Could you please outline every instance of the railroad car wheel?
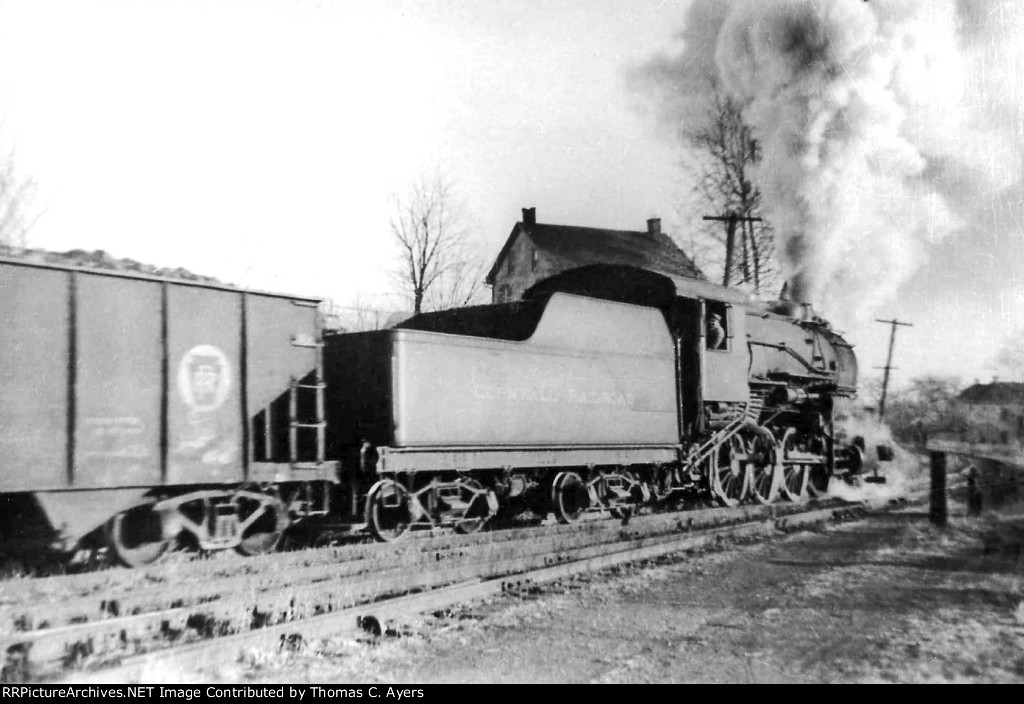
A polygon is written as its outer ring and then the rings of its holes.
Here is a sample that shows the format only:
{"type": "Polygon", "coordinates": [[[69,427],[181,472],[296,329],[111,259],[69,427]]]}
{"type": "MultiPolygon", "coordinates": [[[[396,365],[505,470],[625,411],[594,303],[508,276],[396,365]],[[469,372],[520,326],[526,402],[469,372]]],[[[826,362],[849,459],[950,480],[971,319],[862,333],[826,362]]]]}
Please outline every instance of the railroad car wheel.
{"type": "Polygon", "coordinates": [[[481,483],[473,479],[464,482],[465,490],[472,496],[464,517],[455,521],[453,526],[456,531],[463,534],[471,534],[480,530],[487,522],[491,515],[487,503],[487,493],[481,483]]]}
{"type": "Polygon", "coordinates": [[[287,509],[279,497],[267,495],[260,500],[249,496],[240,496],[235,498],[242,538],[235,551],[247,556],[256,556],[274,552],[290,522],[287,509]]]}
{"type": "Polygon", "coordinates": [[[400,484],[392,480],[386,479],[378,482],[372,487],[367,496],[365,520],[369,528],[379,539],[390,542],[399,539],[408,529],[411,523],[408,491],[400,484]]]}
{"type": "Polygon", "coordinates": [[[105,531],[106,542],[119,562],[128,567],[138,567],[152,564],[166,553],[170,545],[170,541],[164,538],[159,515],[152,510],[152,503],[134,507],[116,515],[107,523],[105,531]]]}
{"type": "Polygon", "coordinates": [[[743,439],[737,434],[731,437],[719,447],[710,460],[710,487],[712,495],[718,502],[725,506],[732,507],[738,505],[746,496],[748,484],[746,463],[747,451],[743,439]]]}
{"type": "Polygon", "coordinates": [[[757,503],[768,504],[774,502],[778,494],[781,472],[781,466],[778,449],[774,436],[768,428],[760,427],[746,440],[751,459],[748,463],[750,475],[749,489],[751,495],[757,503]]]}
{"type": "Polygon", "coordinates": [[[809,465],[792,462],[792,453],[797,449],[797,430],[791,427],[786,430],[780,443],[783,466],[783,475],[780,489],[784,497],[792,502],[799,503],[805,502],[808,497],[808,487],[809,465]]]}
{"type": "Polygon", "coordinates": [[[556,518],[560,523],[567,524],[577,521],[584,510],[590,506],[590,499],[587,487],[579,475],[574,472],[562,472],[557,475],[552,485],[552,491],[551,504],[556,518]]]}

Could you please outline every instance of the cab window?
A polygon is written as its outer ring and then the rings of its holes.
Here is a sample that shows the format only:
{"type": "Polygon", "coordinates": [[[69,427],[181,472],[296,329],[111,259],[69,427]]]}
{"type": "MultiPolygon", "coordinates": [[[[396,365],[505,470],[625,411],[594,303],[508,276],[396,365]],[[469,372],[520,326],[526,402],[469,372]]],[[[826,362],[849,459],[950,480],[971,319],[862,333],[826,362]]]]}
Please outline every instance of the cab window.
{"type": "Polygon", "coordinates": [[[730,331],[729,306],[723,302],[715,301],[707,301],[705,307],[705,339],[706,349],[717,351],[727,351],[730,347],[731,336],[730,331]]]}

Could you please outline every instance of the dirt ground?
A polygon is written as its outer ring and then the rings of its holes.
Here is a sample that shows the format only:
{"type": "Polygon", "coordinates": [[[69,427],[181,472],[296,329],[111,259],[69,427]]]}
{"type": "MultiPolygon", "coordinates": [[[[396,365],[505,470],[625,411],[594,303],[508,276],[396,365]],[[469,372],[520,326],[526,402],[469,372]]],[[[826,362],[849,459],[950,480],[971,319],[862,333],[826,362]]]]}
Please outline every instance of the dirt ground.
{"type": "Polygon", "coordinates": [[[327,641],[297,654],[253,654],[248,663],[217,674],[221,681],[284,681],[321,683],[623,682],[1024,682],[1024,563],[1019,558],[1024,522],[1004,517],[968,518],[954,505],[947,530],[932,528],[922,508],[907,508],[861,522],[693,555],[682,555],[659,565],[629,568],[556,585],[537,595],[500,598],[429,624],[410,635],[373,642],[327,641]]]}

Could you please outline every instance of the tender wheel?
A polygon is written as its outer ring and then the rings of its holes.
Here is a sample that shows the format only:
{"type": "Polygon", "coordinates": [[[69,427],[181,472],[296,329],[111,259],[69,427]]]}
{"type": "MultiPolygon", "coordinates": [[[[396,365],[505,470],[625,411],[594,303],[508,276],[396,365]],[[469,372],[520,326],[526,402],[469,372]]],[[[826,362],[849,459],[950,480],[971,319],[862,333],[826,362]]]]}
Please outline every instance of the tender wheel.
{"type": "Polygon", "coordinates": [[[380,539],[389,542],[399,539],[408,529],[412,520],[409,508],[409,495],[407,490],[400,484],[392,480],[386,479],[376,483],[368,493],[366,501],[366,522],[371,531],[380,539]]]}
{"type": "Polygon", "coordinates": [[[138,567],[151,564],[164,555],[170,546],[170,540],[164,538],[159,515],[153,511],[151,504],[144,504],[127,510],[113,517],[106,525],[106,541],[119,562],[127,567],[138,567]]]}
{"type": "Polygon", "coordinates": [[[463,484],[463,491],[469,494],[469,506],[463,518],[455,520],[454,527],[455,531],[464,534],[471,534],[480,530],[488,521],[492,515],[488,503],[488,495],[481,483],[475,480],[469,480],[463,484]]]}
{"type": "Polygon", "coordinates": [[[797,447],[797,430],[791,427],[786,430],[780,443],[783,467],[783,474],[780,489],[784,497],[793,502],[798,503],[806,502],[808,495],[808,465],[793,462],[791,456],[797,447]]]}
{"type": "Polygon", "coordinates": [[[781,475],[778,448],[774,436],[769,429],[760,426],[748,440],[748,447],[750,455],[749,469],[750,475],[749,489],[751,495],[757,503],[768,504],[774,502],[778,494],[781,475]]]}
{"type": "Polygon", "coordinates": [[[744,441],[739,434],[731,436],[728,441],[722,444],[710,459],[710,487],[712,495],[718,502],[725,506],[732,507],[738,505],[746,496],[748,483],[746,473],[746,465],[747,453],[744,441]]]}
{"type": "Polygon", "coordinates": [[[562,472],[556,476],[552,486],[552,493],[551,504],[555,516],[560,523],[567,524],[577,521],[584,510],[590,506],[590,498],[585,484],[579,475],[573,472],[562,472]]]}
{"type": "Polygon", "coordinates": [[[290,522],[287,510],[282,501],[276,496],[262,496],[258,499],[249,495],[240,495],[235,498],[238,514],[239,526],[242,537],[240,544],[236,547],[236,551],[247,556],[256,556],[273,552],[277,547],[290,522]]]}

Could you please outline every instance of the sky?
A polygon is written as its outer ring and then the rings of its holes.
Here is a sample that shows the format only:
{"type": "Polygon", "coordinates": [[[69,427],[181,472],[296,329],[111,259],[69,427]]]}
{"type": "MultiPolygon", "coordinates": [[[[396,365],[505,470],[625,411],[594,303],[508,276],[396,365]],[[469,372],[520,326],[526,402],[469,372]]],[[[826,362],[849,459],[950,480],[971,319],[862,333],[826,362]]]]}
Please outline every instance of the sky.
{"type": "MultiPolygon", "coordinates": [[[[382,307],[401,307],[389,296],[396,254],[388,228],[388,197],[436,166],[455,182],[469,214],[475,243],[490,258],[497,254],[524,207],[536,207],[539,222],[640,230],[648,217],[663,217],[666,230],[684,240],[676,214],[685,185],[677,146],[625,78],[630,69],[677,46],[689,2],[606,0],[401,1],[191,0],[0,0],[0,146],[14,150],[18,173],[36,182],[35,207],[42,213],[30,235],[30,247],[99,250],[161,266],[178,266],[248,287],[331,298],[343,304],[360,297],[382,307]]],[[[1017,207],[993,201],[988,220],[930,250],[927,263],[876,314],[914,322],[899,332],[896,379],[927,373],[956,374],[968,380],[992,375],[987,366],[1003,337],[1024,324],[1024,257],[1017,207]]],[[[889,330],[877,324],[850,333],[865,370],[884,363],[889,330]]]]}

